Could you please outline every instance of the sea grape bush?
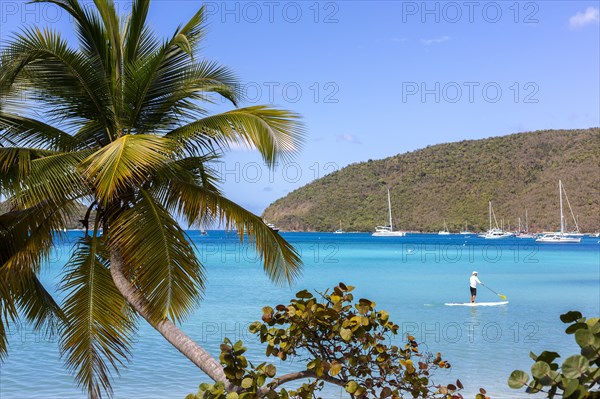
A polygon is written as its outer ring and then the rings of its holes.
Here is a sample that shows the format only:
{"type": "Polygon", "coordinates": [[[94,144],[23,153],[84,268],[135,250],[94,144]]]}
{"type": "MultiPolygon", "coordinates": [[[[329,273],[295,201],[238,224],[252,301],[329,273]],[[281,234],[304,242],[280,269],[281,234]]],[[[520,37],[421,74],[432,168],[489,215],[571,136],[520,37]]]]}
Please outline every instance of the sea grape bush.
{"type": "Polygon", "coordinates": [[[600,318],[585,319],[579,311],[571,311],[560,316],[561,321],[569,325],[564,332],[573,335],[576,342],[580,348],[580,353],[568,357],[560,364],[555,360],[561,357],[558,352],[544,351],[538,357],[533,353],[529,354],[535,362],[531,368],[532,379],[526,372],[519,370],[513,371],[508,380],[508,385],[514,389],[520,389],[526,386],[526,392],[533,394],[541,392],[546,393],[548,398],[561,397],[565,399],[600,399],[600,318]]]}
{"type": "MultiPolygon", "coordinates": [[[[277,368],[273,364],[263,363],[254,366],[244,355],[246,350],[241,341],[233,343],[226,338],[222,345],[220,358],[229,386],[222,382],[201,384],[198,393],[188,395],[185,399],[237,399],[262,397],[287,399],[291,397],[304,399],[315,398],[326,383],[344,387],[351,398],[396,398],[405,397],[420,398],[459,399],[463,397],[459,391],[464,387],[458,379],[455,384],[435,385],[430,378],[434,370],[451,368],[451,364],[438,353],[434,355],[420,350],[419,345],[412,336],[407,335],[405,344],[398,346],[393,344],[391,338],[398,334],[399,326],[391,321],[387,312],[375,309],[376,303],[365,298],[355,301],[352,293],[353,287],[341,283],[330,290],[320,293],[316,296],[306,290],[298,292],[289,304],[263,308],[262,319],[250,325],[250,332],[257,335],[262,343],[266,345],[266,355],[285,360],[292,360],[305,365],[301,371],[277,376],[277,368]],[[302,384],[293,390],[281,387],[288,382],[302,379],[302,384]]],[[[481,389],[476,399],[486,399],[485,390],[481,389]]]]}

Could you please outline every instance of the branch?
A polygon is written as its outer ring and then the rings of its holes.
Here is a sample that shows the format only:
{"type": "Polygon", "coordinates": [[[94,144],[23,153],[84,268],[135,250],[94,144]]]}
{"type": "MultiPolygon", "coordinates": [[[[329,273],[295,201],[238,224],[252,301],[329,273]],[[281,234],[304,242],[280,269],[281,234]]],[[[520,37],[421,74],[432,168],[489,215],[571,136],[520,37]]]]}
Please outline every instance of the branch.
{"type": "Polygon", "coordinates": [[[286,383],[300,379],[311,378],[319,379],[338,386],[345,387],[346,383],[341,380],[324,374],[319,378],[314,371],[310,370],[303,370],[305,371],[294,372],[282,375],[281,377],[275,378],[269,387],[262,387],[258,393],[260,397],[264,396],[270,391],[286,383]]]}

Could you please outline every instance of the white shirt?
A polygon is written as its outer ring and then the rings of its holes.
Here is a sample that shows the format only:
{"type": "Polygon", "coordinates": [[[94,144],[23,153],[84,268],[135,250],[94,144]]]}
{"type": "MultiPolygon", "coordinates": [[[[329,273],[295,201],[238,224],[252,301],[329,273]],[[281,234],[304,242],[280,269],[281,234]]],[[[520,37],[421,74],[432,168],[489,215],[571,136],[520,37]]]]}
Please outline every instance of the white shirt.
{"type": "Polygon", "coordinates": [[[472,275],[470,278],[470,287],[475,288],[477,287],[477,284],[482,284],[481,282],[476,275],[472,275]]]}

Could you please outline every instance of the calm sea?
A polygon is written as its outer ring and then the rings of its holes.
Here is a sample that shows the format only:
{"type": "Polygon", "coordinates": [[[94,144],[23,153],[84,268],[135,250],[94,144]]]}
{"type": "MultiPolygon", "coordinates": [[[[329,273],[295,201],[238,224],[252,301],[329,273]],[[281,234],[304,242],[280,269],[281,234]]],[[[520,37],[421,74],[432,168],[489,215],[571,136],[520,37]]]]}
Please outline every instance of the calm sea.
{"type": "MultiPolygon", "coordinates": [[[[566,355],[574,353],[577,349],[572,336],[566,336],[558,315],[576,308],[592,318],[600,315],[600,245],[597,238],[584,238],[581,244],[568,245],[539,244],[524,239],[486,240],[470,236],[411,235],[401,238],[372,237],[368,234],[281,233],[300,250],[305,264],[302,277],[291,287],[275,287],[264,275],[261,264],[251,247],[239,244],[235,236],[212,230],[207,237],[193,231],[189,234],[196,244],[208,278],[206,295],[201,308],[182,326],[190,335],[217,356],[223,337],[246,342],[250,359],[257,362],[263,361],[263,348],[247,330],[248,323],[260,319],[262,306],[286,303],[299,289],[324,290],[341,281],[356,286],[356,296],[368,298],[376,302],[378,308],[387,310],[404,333],[411,333],[431,352],[441,351],[453,366],[451,370],[436,373],[433,378],[437,383],[450,383],[459,378],[465,386],[464,397],[473,397],[479,387],[485,387],[493,398],[530,397],[509,389],[505,383],[511,371],[518,368],[527,370],[531,367],[530,351],[555,350],[566,355]],[[510,303],[504,306],[471,308],[443,306],[445,302],[469,301],[468,280],[473,270],[477,270],[482,281],[498,292],[507,296],[510,303]]],[[[85,398],[60,360],[56,341],[42,339],[26,326],[11,329],[9,358],[0,366],[0,399],[41,398],[85,398]]],[[[181,399],[195,390],[206,377],[145,324],[141,323],[132,361],[114,381],[115,398],[133,397],[181,399]]],[[[80,233],[68,232],[68,239],[57,251],[42,277],[47,289],[55,290],[60,270],[66,261],[73,242],[80,233]]],[[[478,301],[498,301],[496,295],[482,287],[478,291],[478,301]]],[[[271,359],[281,372],[298,370],[301,365],[280,363],[271,359]]],[[[323,393],[326,398],[342,397],[340,389],[334,386],[323,393]]]]}

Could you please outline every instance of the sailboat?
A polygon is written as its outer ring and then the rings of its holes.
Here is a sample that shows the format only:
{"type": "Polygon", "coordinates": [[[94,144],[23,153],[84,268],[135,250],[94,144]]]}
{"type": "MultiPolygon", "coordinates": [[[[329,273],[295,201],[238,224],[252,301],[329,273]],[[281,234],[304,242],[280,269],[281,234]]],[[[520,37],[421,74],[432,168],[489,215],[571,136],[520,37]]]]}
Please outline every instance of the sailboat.
{"type": "Polygon", "coordinates": [[[342,223],[340,220],[340,228],[334,231],[334,234],[342,234],[346,232],[342,229],[342,223]]]}
{"type": "Polygon", "coordinates": [[[385,226],[376,226],[375,231],[371,236],[381,236],[398,237],[402,237],[406,235],[406,232],[402,231],[394,231],[392,221],[391,203],[390,192],[388,188],[387,192],[388,196],[389,223],[389,225],[385,226]]]}
{"type": "MultiPolygon", "coordinates": [[[[563,191],[564,193],[570,210],[574,220],[573,212],[567,197],[561,180],[559,180],[559,193],[560,215],[560,232],[545,234],[541,237],[535,240],[536,242],[545,243],[578,243],[581,241],[581,237],[576,237],[570,236],[565,232],[566,228],[565,218],[563,212],[563,191]]],[[[577,228],[577,222],[576,225],[577,228]]]]}
{"type": "Polygon", "coordinates": [[[528,226],[528,218],[527,209],[525,209],[525,224],[523,227],[521,223],[521,219],[519,216],[519,225],[518,229],[519,231],[516,237],[522,239],[530,238],[528,239],[536,238],[536,235],[532,234],[529,233],[528,226]]]}
{"type": "Polygon", "coordinates": [[[507,238],[512,236],[512,234],[503,230],[498,227],[498,224],[493,210],[491,200],[489,203],[489,229],[486,233],[478,236],[487,239],[500,239],[507,238]],[[495,223],[495,227],[492,226],[492,215],[495,223]]]}
{"type": "MultiPolygon", "coordinates": [[[[575,237],[582,237],[586,234],[584,234],[580,232],[578,222],[579,218],[578,216],[574,216],[573,218],[575,225],[575,230],[567,233],[567,235],[575,237]]],[[[566,191],[565,193],[565,197],[570,208],[570,205],[568,201],[568,197],[566,195],[566,191]]],[[[572,209],[571,212],[572,214],[572,209]]]]}
{"type": "Polygon", "coordinates": [[[462,235],[468,235],[473,234],[472,232],[468,231],[467,221],[465,221],[465,226],[464,230],[459,233],[462,235]]]}
{"type": "Polygon", "coordinates": [[[281,230],[272,223],[269,223],[265,222],[267,227],[268,227],[275,232],[279,232],[281,230]]]}
{"type": "Polygon", "coordinates": [[[446,221],[444,218],[444,230],[439,231],[438,234],[439,235],[449,235],[450,233],[447,226],[446,221]]]}

